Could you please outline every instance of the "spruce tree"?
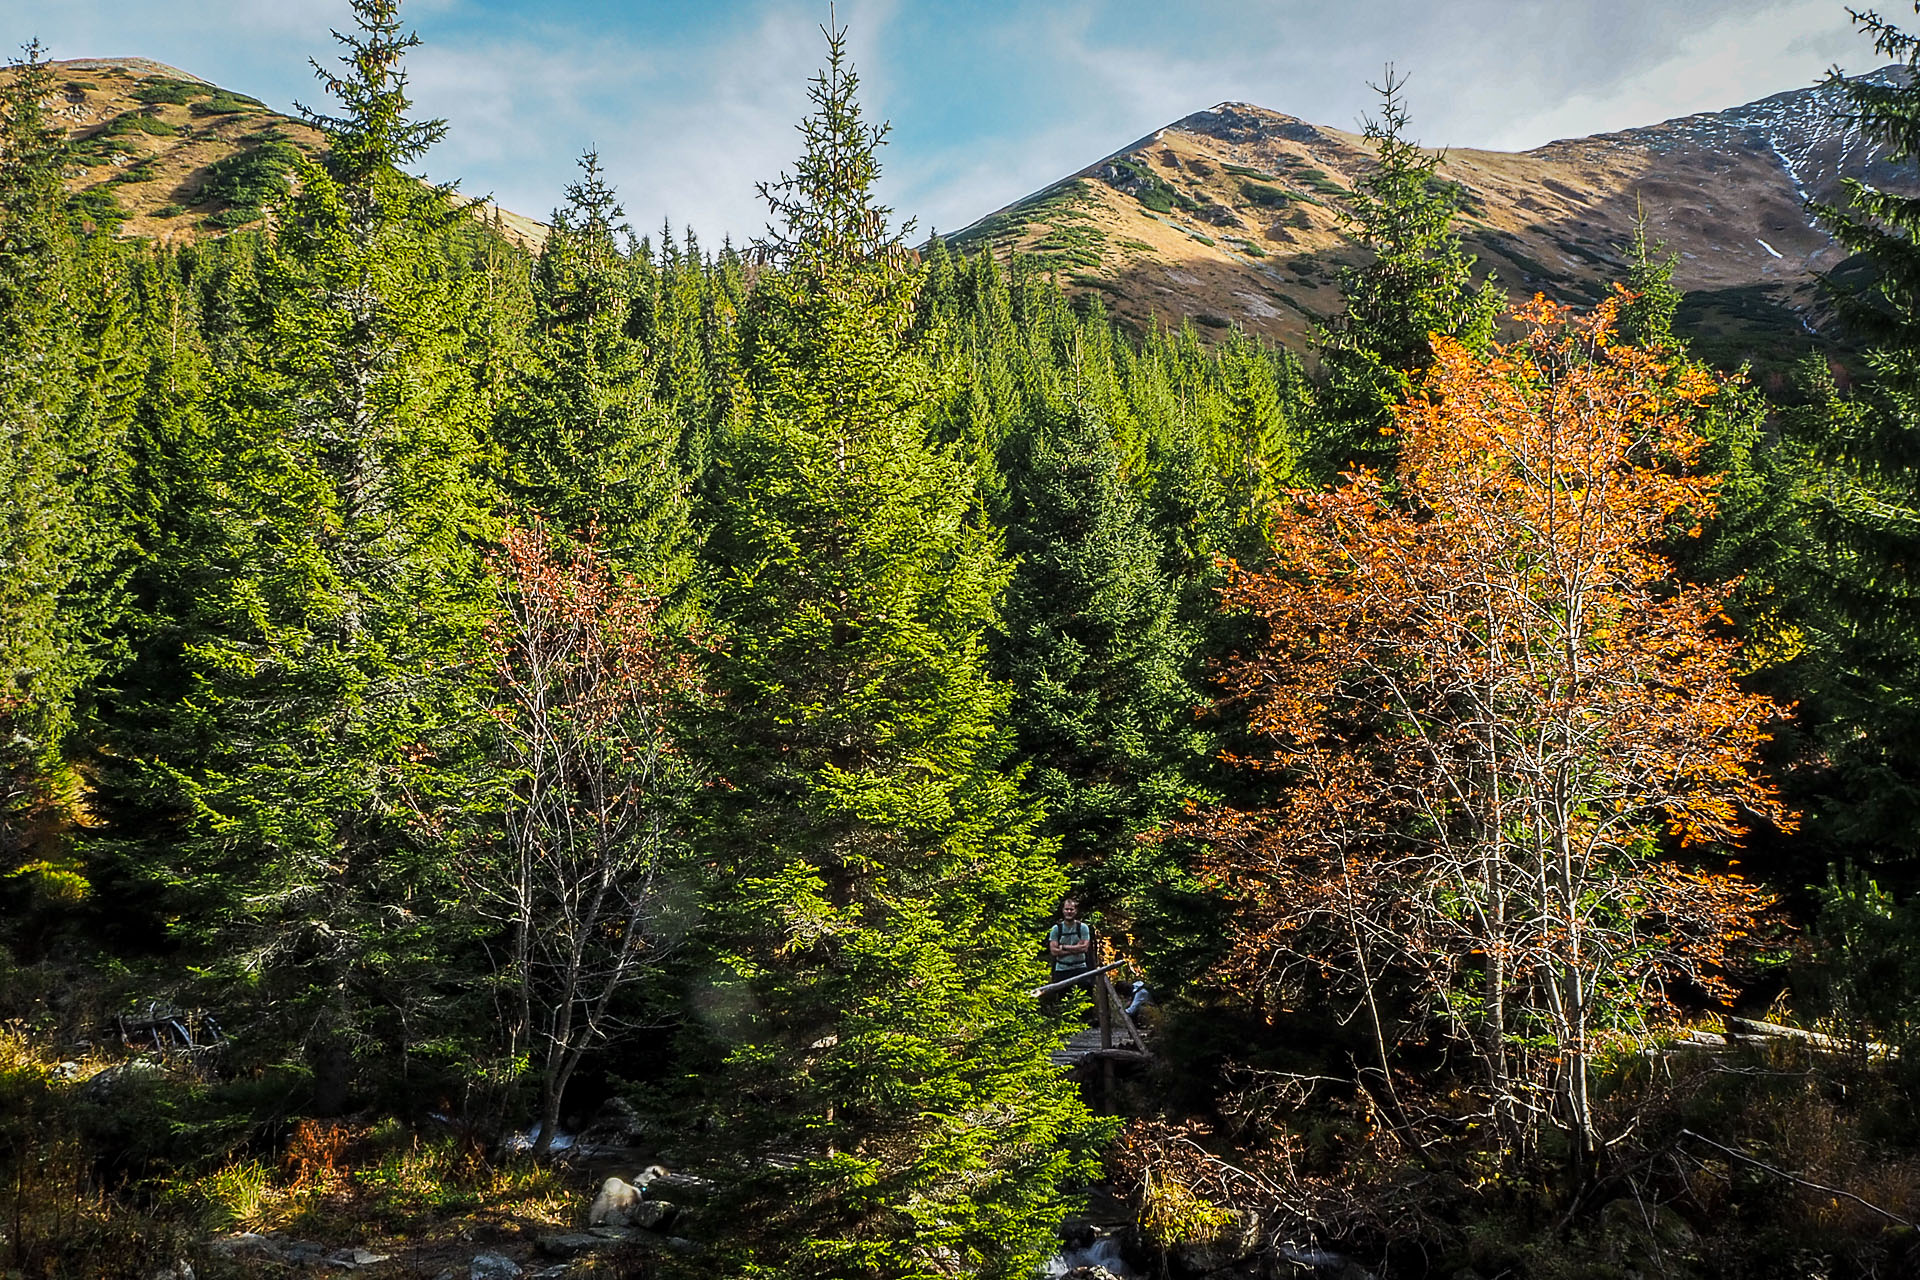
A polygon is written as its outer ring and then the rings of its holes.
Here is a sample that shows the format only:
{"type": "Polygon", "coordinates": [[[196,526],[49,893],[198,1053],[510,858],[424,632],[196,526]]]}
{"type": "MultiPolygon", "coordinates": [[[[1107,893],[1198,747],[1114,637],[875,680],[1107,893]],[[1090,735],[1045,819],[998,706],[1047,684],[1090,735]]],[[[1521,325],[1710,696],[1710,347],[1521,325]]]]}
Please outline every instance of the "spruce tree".
{"type": "Polygon", "coordinates": [[[872,189],[883,132],[862,121],[841,32],[831,32],[797,170],[763,189],[778,221],[759,250],[767,263],[743,313],[741,405],[718,449],[713,505],[714,614],[728,641],[714,674],[726,717],[706,738],[715,771],[728,781],[713,815],[712,988],[696,996],[721,1056],[710,1097],[736,1161],[721,1257],[702,1272],[770,1276],[1027,1276],[1051,1250],[1069,1178],[1089,1172],[1094,1123],[1049,1062],[1050,1034],[1031,997],[1043,924],[1064,886],[1004,765],[1006,691],[983,671],[983,649],[1006,571],[991,537],[968,519],[968,488],[954,459],[927,439],[927,365],[910,341],[915,279],[872,189]]]}
{"type": "Polygon", "coordinates": [[[1083,406],[1056,406],[1009,441],[1003,468],[1008,479],[1007,550],[1016,562],[993,655],[995,669],[1017,690],[1012,715],[1031,788],[1047,810],[1047,827],[1071,864],[1099,862],[1133,845],[1133,837],[1177,809],[1184,793],[1177,762],[1198,696],[1182,677],[1193,639],[1176,621],[1177,592],[1164,573],[1143,504],[1124,481],[1105,425],[1083,406]]]}
{"type": "Polygon", "coordinates": [[[68,154],[65,136],[46,112],[54,77],[37,44],[29,44],[0,95],[0,875],[15,871],[6,886],[42,903],[77,899],[88,891],[69,844],[74,821],[85,810],[84,781],[74,768],[76,711],[88,685],[112,665],[111,635],[122,601],[127,426],[136,387],[127,319],[130,251],[104,236],[87,236],[76,226],[62,182],[68,154]]]}
{"type": "Polygon", "coordinates": [[[0,95],[0,865],[10,872],[27,847],[26,810],[40,798],[68,713],[70,640],[59,616],[59,601],[75,569],[73,513],[65,499],[66,443],[62,426],[77,355],[74,326],[62,303],[74,249],[65,225],[61,178],[66,155],[62,137],[47,116],[43,102],[52,90],[52,73],[32,43],[0,95]]]}
{"type": "MultiPolygon", "coordinates": [[[[1866,348],[1854,391],[1843,396],[1822,361],[1808,370],[1809,407],[1787,416],[1790,447],[1805,451],[1798,505],[1805,536],[1785,571],[1793,598],[1784,623],[1804,690],[1799,717],[1811,738],[1808,767],[1797,772],[1808,832],[1836,860],[1843,855],[1884,870],[1900,889],[1920,882],[1920,848],[1911,817],[1920,800],[1920,593],[1911,567],[1920,561],[1920,334],[1920,199],[1849,180],[1846,206],[1816,206],[1813,213],[1836,239],[1870,266],[1870,282],[1859,289],[1832,286],[1843,320],[1866,348]]],[[[1844,120],[1895,162],[1911,165],[1920,152],[1920,39],[1871,14],[1856,17],[1881,54],[1899,60],[1908,74],[1888,81],[1834,78],[1847,106],[1844,120]]]]}
{"type": "Polygon", "coordinates": [[[1405,135],[1410,119],[1402,91],[1405,81],[1389,67],[1381,85],[1372,86],[1381,97],[1380,114],[1365,121],[1364,136],[1376,149],[1374,166],[1355,185],[1346,219],[1351,234],[1372,259],[1341,274],[1345,312],[1316,336],[1324,378],[1323,434],[1314,451],[1318,469],[1327,476],[1353,463],[1376,466],[1391,459],[1392,408],[1411,396],[1419,374],[1431,363],[1430,334],[1445,334],[1476,350],[1490,339],[1506,299],[1491,280],[1476,288],[1472,281],[1473,257],[1464,253],[1452,224],[1460,202],[1455,190],[1435,178],[1442,155],[1427,153],[1405,135]]]}
{"type": "Polygon", "coordinates": [[[634,312],[650,289],[651,266],[620,238],[630,234],[595,152],[581,158],[582,177],[567,188],[568,204],[557,210],[534,270],[534,333],[527,368],[502,416],[499,437],[507,451],[510,492],[553,526],[577,538],[594,529],[597,547],[659,594],[670,594],[685,581],[690,570],[687,485],[681,470],[679,425],[656,399],[657,359],[636,333],[634,312]]]}
{"type": "Polygon", "coordinates": [[[1201,789],[1194,778],[1209,745],[1192,712],[1203,698],[1194,682],[1201,634],[1182,618],[1180,585],[1168,574],[1147,506],[1125,479],[1109,427],[1086,405],[1038,406],[1001,450],[1008,500],[1002,523],[1015,567],[991,655],[993,669],[1014,688],[1011,719],[1028,788],[1047,814],[1043,828],[1116,933],[1131,934],[1130,952],[1146,960],[1156,983],[1172,985],[1189,975],[1179,962],[1180,926],[1168,931],[1169,897],[1184,899],[1194,887],[1159,845],[1142,846],[1137,838],[1175,816],[1201,789]]]}
{"type": "Polygon", "coordinates": [[[477,546],[496,501],[479,482],[479,413],[460,316],[476,304],[447,236],[464,217],[447,193],[400,172],[442,133],[439,123],[411,121],[402,59],[416,41],[400,29],[396,0],[356,0],[341,76],[319,73],[345,113],[317,118],[329,140],[322,162],[306,164],[260,267],[257,294],[241,301],[259,335],[236,346],[216,393],[207,518],[191,548],[197,588],[180,626],[185,692],[151,714],[174,749],[154,766],[184,817],[176,858],[146,871],[163,881],[184,933],[202,946],[207,969],[252,996],[257,1050],[285,1042],[305,1052],[322,1112],[345,1105],[360,1061],[386,1056],[403,1065],[446,1029],[448,858],[452,807],[483,804],[486,786],[471,768],[483,591],[477,546]]]}

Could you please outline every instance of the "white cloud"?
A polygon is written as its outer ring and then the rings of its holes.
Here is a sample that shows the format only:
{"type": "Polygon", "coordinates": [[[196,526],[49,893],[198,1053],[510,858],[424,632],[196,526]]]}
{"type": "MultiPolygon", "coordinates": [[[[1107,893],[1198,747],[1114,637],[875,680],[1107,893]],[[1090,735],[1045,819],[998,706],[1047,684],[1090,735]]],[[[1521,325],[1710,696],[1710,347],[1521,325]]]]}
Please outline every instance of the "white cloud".
{"type": "Polygon", "coordinates": [[[1871,46],[1853,33],[1844,13],[1825,0],[1786,0],[1758,13],[1731,13],[1683,38],[1666,57],[1594,90],[1576,91],[1539,113],[1513,117],[1487,134],[1486,146],[1519,150],[1555,139],[1646,125],[1687,114],[1717,110],[1814,83],[1834,62],[1853,61],[1856,72],[1871,68],[1871,46]]]}

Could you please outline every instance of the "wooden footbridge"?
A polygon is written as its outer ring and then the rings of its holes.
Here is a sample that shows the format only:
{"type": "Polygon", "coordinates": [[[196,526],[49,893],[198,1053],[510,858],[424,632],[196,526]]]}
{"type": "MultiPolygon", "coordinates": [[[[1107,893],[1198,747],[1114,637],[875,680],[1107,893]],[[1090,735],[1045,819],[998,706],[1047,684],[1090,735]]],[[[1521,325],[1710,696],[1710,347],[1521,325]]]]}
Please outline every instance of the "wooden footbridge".
{"type": "Polygon", "coordinates": [[[1095,1026],[1070,1034],[1052,1054],[1054,1064],[1073,1068],[1095,1062],[1101,1063],[1107,1084],[1110,1088],[1115,1064],[1125,1062],[1144,1063],[1152,1060],[1152,1050],[1113,986],[1111,972],[1125,965],[1125,961],[1116,961],[1089,970],[1079,975],[1038,988],[1032,993],[1037,997],[1063,993],[1077,986],[1085,986],[1091,990],[1097,1019],[1095,1026]]]}

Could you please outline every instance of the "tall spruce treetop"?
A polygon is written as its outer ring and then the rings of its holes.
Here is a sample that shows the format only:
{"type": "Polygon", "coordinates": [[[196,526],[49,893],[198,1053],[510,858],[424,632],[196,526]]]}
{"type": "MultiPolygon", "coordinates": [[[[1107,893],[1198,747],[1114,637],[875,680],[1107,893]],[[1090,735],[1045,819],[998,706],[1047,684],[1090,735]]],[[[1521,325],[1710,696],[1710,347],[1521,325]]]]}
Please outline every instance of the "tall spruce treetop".
{"type": "MultiPolygon", "coordinates": [[[[394,172],[419,158],[448,132],[445,120],[412,120],[404,61],[407,52],[421,44],[416,33],[403,32],[399,16],[400,0],[353,0],[356,34],[332,33],[347,51],[340,59],[347,74],[334,74],[316,59],[309,60],[326,91],[342,104],[343,114],[334,116],[299,107],[303,115],[328,136],[325,169],[340,184],[358,234],[369,234],[386,220],[381,207],[394,172]]],[[[409,194],[403,186],[396,194],[409,194]]]]}
{"type": "Polygon", "coordinates": [[[1650,347],[1673,347],[1676,343],[1673,325],[1684,295],[1673,283],[1673,270],[1679,255],[1668,252],[1664,244],[1648,241],[1645,218],[1643,213],[1636,218],[1633,237],[1625,250],[1628,263],[1627,290],[1632,296],[1619,306],[1619,331],[1622,339],[1635,345],[1650,347]]]}
{"type": "Polygon", "coordinates": [[[709,551],[714,618],[729,639],[714,671],[723,717],[702,738],[720,778],[708,840],[716,864],[710,909],[711,990],[696,996],[720,1060],[710,1078],[720,1144],[736,1157],[721,1270],[751,1276],[1027,1276],[1043,1261],[1065,1205],[1064,1181],[1088,1169],[1093,1121],[1049,1065],[1050,1034],[1031,997],[1040,934],[1065,880],[1032,833],[1033,818],[1006,769],[1005,690],[984,673],[984,645],[1006,573],[992,537],[972,524],[965,469],[927,439],[924,357],[908,338],[914,291],[870,192],[880,131],[861,124],[841,32],[829,32],[829,67],[816,79],[800,174],[768,189],[784,228],[763,250],[783,268],[761,274],[742,316],[743,395],[730,430],[718,441],[709,551]]]}
{"type": "Polygon", "coordinates": [[[448,234],[459,217],[444,193],[396,171],[439,131],[407,122],[401,55],[416,42],[398,33],[392,0],[356,0],[342,77],[323,76],[345,107],[327,126],[328,163],[307,166],[268,246],[254,299],[265,330],[222,380],[213,485],[220,507],[206,543],[181,549],[208,570],[186,646],[193,688],[171,712],[186,748],[168,764],[190,818],[178,861],[160,869],[224,975],[259,991],[273,1022],[306,1051],[323,1111],[346,1104],[355,1060],[408,1051],[436,1031],[432,953],[446,942],[448,811],[474,804],[485,786],[469,771],[484,603],[478,546],[498,501],[479,479],[480,406],[463,327],[477,281],[448,234]]]}
{"type": "Polygon", "coordinates": [[[509,487],[514,496],[571,537],[596,529],[598,546],[660,595],[671,595],[690,574],[687,482],[678,458],[681,426],[656,397],[660,362],[636,313],[653,320],[651,265],[638,250],[594,151],[581,158],[582,177],[567,188],[567,204],[557,209],[533,272],[533,338],[524,370],[500,416],[498,434],[508,453],[509,487]]]}
{"type": "Polygon", "coordinates": [[[889,227],[891,210],[877,202],[874,190],[887,127],[864,122],[856,95],[860,80],[847,61],[845,29],[825,30],[829,59],[808,90],[816,109],[799,127],[805,149],[793,172],[759,188],[774,217],[756,255],[781,270],[759,293],[762,301],[792,312],[793,324],[748,322],[744,340],[758,345],[746,361],[749,389],[776,415],[803,419],[819,415],[830,430],[847,435],[905,412],[924,389],[925,363],[902,359],[904,341],[914,319],[917,276],[911,269],[904,241],[913,224],[889,227]],[[795,380],[792,370],[812,366],[814,377],[795,380]]]}
{"type": "Polygon", "coordinates": [[[53,257],[64,232],[65,195],[62,181],[68,150],[64,132],[50,119],[45,103],[54,90],[54,74],[37,41],[23,47],[24,58],[11,61],[12,79],[0,95],[0,257],[8,269],[0,275],[0,325],[4,325],[9,352],[21,346],[15,332],[30,304],[45,307],[44,285],[56,265],[53,257]]]}
{"type": "Polygon", "coordinates": [[[808,89],[816,110],[798,126],[806,147],[793,172],[757,186],[774,217],[757,249],[780,266],[832,274],[856,267],[881,267],[890,275],[906,267],[905,241],[914,224],[911,220],[896,229],[888,224],[892,209],[877,203],[873,189],[880,173],[879,148],[884,145],[890,126],[866,124],[856,96],[860,80],[847,59],[845,28],[823,29],[827,42],[827,64],[808,89]]]}
{"type": "MultiPolygon", "coordinates": [[[[1807,531],[1795,584],[1807,692],[1799,715],[1819,745],[1811,757],[1825,793],[1807,806],[1807,832],[1831,851],[1894,872],[1904,890],[1920,883],[1920,849],[1912,819],[1920,794],[1920,596],[1912,566],[1920,561],[1920,199],[1849,180],[1847,207],[1815,206],[1812,212],[1843,246],[1864,258],[1871,269],[1867,284],[1853,289],[1829,282],[1842,319],[1867,347],[1851,395],[1841,396],[1823,362],[1810,368],[1814,405],[1788,417],[1791,433],[1810,455],[1801,516],[1807,531]]],[[[1874,14],[1854,14],[1856,23],[1874,39],[1876,52],[1900,60],[1907,75],[1887,81],[1833,78],[1848,107],[1842,119],[1910,168],[1920,149],[1920,39],[1874,14]]]]}
{"type": "Polygon", "coordinates": [[[1382,84],[1372,86],[1381,98],[1380,116],[1366,120],[1363,135],[1376,146],[1376,165],[1356,183],[1346,221],[1357,242],[1374,255],[1370,263],[1341,273],[1346,312],[1317,336],[1326,384],[1327,435],[1317,451],[1323,472],[1356,462],[1378,465],[1392,455],[1383,429],[1392,425],[1392,408],[1412,395],[1417,374],[1431,363],[1430,335],[1445,334],[1476,350],[1490,340],[1506,299],[1491,280],[1475,289],[1471,273],[1474,259],[1463,251],[1452,223],[1461,203],[1457,190],[1435,178],[1443,154],[1428,154],[1405,135],[1410,119],[1402,91],[1406,82],[1389,66],[1382,84]]]}

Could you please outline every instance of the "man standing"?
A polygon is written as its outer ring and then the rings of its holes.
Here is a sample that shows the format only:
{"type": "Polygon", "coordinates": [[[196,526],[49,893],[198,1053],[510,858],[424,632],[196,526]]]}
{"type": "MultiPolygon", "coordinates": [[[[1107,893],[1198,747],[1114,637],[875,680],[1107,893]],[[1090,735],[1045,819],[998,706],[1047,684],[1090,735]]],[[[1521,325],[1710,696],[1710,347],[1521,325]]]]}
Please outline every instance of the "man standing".
{"type": "Polygon", "coordinates": [[[1047,935],[1048,949],[1052,967],[1051,982],[1059,982],[1086,972],[1089,967],[1092,937],[1090,929],[1079,917],[1077,901],[1069,896],[1061,904],[1061,920],[1050,928],[1047,935]]]}

